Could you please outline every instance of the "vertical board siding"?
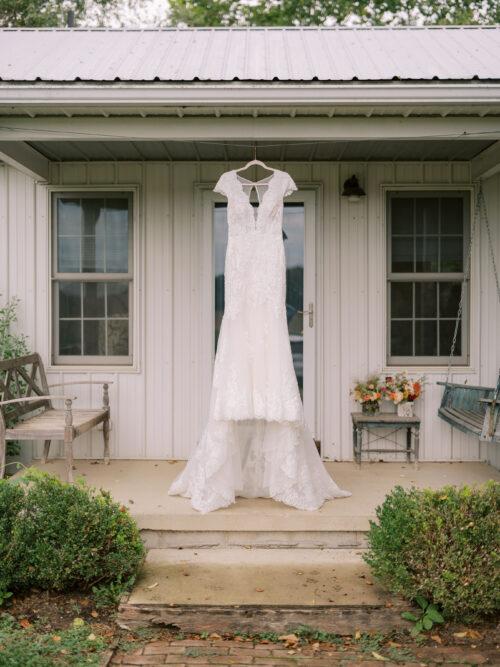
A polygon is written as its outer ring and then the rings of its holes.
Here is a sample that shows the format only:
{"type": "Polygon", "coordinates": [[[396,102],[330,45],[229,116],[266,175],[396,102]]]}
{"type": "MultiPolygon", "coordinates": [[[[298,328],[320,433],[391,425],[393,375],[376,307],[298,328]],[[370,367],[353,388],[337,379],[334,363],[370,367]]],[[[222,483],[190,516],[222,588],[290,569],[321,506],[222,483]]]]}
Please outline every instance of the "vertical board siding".
{"type": "MultiPolygon", "coordinates": [[[[139,199],[134,232],[138,246],[134,271],[138,299],[134,313],[137,357],[134,369],[49,369],[49,383],[87,379],[112,382],[110,393],[112,416],[111,449],[114,458],[188,458],[199,438],[206,416],[210,384],[206,339],[211,336],[212,322],[202,304],[207,278],[205,268],[211,261],[211,233],[202,212],[203,190],[211,187],[224,170],[239,166],[228,163],[106,162],[98,163],[52,163],[50,184],[70,187],[137,186],[139,199]]],[[[347,461],[352,458],[350,411],[356,407],[348,394],[354,380],[385,369],[386,341],[386,223],[382,185],[409,186],[470,185],[470,171],[468,162],[398,163],[307,163],[276,164],[289,172],[298,183],[319,185],[316,210],[321,217],[316,229],[317,263],[316,269],[319,313],[317,339],[317,424],[325,458],[347,461]],[[343,182],[355,172],[368,196],[354,205],[341,197],[343,182]]],[[[0,166],[0,292],[2,300],[16,295],[21,300],[19,328],[29,336],[31,346],[42,354],[46,364],[50,365],[50,328],[49,203],[47,189],[9,166],[0,166]]],[[[455,380],[494,384],[500,364],[500,313],[483,229],[476,248],[473,282],[479,302],[472,312],[471,343],[473,347],[470,369],[452,374],[455,380]]],[[[416,411],[422,417],[421,456],[423,460],[489,460],[500,468],[500,447],[486,445],[453,429],[436,417],[442,391],[434,382],[446,378],[442,370],[428,371],[428,385],[416,411]]],[[[484,183],[497,260],[500,261],[500,174],[484,183]]],[[[102,457],[102,432],[96,431],[80,439],[75,448],[76,456],[102,457]]],[[[85,385],[70,390],[77,396],[76,407],[101,406],[102,387],[85,385]]],[[[61,455],[62,449],[56,442],[52,455],[61,455]]]]}

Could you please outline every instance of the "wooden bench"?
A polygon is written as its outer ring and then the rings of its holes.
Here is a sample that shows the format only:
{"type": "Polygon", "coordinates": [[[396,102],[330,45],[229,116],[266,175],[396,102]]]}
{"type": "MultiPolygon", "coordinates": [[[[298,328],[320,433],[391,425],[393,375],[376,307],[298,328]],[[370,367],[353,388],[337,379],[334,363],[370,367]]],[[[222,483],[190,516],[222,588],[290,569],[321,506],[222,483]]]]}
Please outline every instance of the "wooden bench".
{"type": "Polygon", "coordinates": [[[468,434],[475,435],[484,441],[500,443],[500,372],[496,388],[464,384],[441,382],[436,383],[445,387],[440,408],[438,412],[439,416],[454,427],[468,434]]]}
{"type": "Polygon", "coordinates": [[[103,423],[104,463],[109,464],[109,430],[110,416],[108,382],[87,381],[48,385],[42,360],[37,353],[15,359],[0,361],[0,478],[4,477],[5,467],[6,441],[22,440],[44,440],[43,463],[47,461],[52,440],[63,440],[65,449],[67,481],[73,482],[73,442],[78,436],[103,423]],[[75,398],[64,395],[50,395],[50,388],[63,387],[80,384],[99,384],[103,386],[103,407],[99,409],[73,409],[72,404],[75,398]],[[55,409],[51,402],[56,399],[64,400],[64,409],[55,409]]]}

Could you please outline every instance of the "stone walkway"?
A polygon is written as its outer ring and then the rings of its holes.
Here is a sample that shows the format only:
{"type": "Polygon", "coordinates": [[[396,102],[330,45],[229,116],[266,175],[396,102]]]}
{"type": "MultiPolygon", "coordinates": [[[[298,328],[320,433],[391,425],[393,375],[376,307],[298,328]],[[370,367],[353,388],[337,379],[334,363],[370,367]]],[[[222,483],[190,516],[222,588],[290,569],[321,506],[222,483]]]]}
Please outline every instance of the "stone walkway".
{"type": "Polygon", "coordinates": [[[351,647],[322,646],[311,644],[294,649],[286,648],[284,644],[264,643],[255,644],[250,641],[218,640],[202,640],[189,639],[181,640],[154,641],[130,653],[117,653],[111,658],[110,665],[119,665],[123,667],[161,665],[170,665],[178,667],[194,665],[201,667],[254,667],[259,665],[263,667],[338,667],[373,667],[403,665],[410,667],[420,667],[447,664],[476,665],[500,665],[500,655],[494,648],[474,649],[469,646],[428,647],[414,647],[406,659],[401,651],[396,663],[385,657],[351,647]]]}

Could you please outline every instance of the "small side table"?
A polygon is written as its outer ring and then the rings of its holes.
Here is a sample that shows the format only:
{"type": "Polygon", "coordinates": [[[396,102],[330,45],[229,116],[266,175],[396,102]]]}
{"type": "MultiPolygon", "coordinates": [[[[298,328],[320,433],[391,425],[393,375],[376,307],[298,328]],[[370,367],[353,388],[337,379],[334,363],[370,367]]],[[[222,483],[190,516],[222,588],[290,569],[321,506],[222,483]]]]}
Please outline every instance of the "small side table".
{"type": "MultiPolygon", "coordinates": [[[[363,449],[363,430],[369,431],[373,429],[382,428],[393,428],[393,431],[386,436],[380,436],[375,440],[385,439],[402,429],[406,429],[406,448],[391,449],[369,448],[364,449],[365,452],[388,453],[405,453],[408,462],[411,462],[412,453],[415,464],[418,462],[419,454],[419,446],[420,418],[415,416],[411,417],[400,417],[396,414],[388,413],[379,413],[374,415],[370,415],[359,412],[351,413],[353,428],[353,444],[354,458],[357,463],[361,464],[363,449]]],[[[396,440],[392,440],[396,445],[396,440]]]]}

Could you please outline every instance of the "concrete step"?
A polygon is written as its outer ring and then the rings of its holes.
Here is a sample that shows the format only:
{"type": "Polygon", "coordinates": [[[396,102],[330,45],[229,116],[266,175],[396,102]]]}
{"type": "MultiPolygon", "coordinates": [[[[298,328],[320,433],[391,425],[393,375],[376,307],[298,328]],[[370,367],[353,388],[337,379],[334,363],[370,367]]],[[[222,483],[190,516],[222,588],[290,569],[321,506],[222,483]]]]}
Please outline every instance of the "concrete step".
{"type": "Polygon", "coordinates": [[[400,611],[407,606],[396,600],[374,582],[360,550],[346,549],[275,549],[215,548],[211,549],[154,549],[149,552],[145,564],[132,592],[120,605],[119,622],[125,627],[136,627],[149,624],[174,626],[186,632],[245,630],[255,632],[304,624],[331,631],[353,631],[359,627],[380,629],[384,622],[394,626],[401,625],[400,611]]]}

